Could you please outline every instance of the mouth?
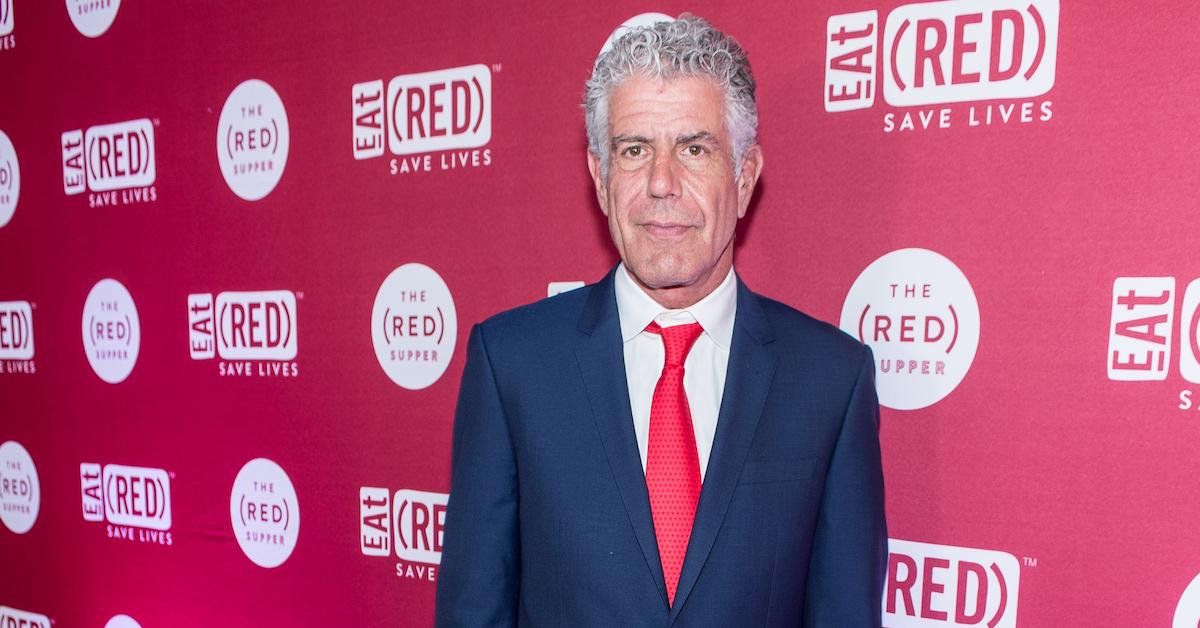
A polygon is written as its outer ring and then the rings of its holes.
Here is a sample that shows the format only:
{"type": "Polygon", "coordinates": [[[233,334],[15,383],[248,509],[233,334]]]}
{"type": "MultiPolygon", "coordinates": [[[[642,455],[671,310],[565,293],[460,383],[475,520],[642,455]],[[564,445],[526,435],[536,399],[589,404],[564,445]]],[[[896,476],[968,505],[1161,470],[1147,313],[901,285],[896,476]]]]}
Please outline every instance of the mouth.
{"type": "Polygon", "coordinates": [[[693,227],[690,225],[675,223],[648,222],[640,225],[643,229],[653,237],[657,239],[670,240],[675,240],[682,239],[693,227]]]}

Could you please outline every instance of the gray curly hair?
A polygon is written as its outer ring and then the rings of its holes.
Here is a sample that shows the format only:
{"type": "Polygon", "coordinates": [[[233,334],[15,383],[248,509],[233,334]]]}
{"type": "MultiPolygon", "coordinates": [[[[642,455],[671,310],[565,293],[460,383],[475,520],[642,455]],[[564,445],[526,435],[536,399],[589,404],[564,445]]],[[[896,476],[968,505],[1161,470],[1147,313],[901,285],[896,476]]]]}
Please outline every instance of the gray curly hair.
{"type": "Polygon", "coordinates": [[[756,86],[747,55],[736,40],[716,29],[703,18],[685,13],[675,20],[658,22],[651,26],[631,29],[617,40],[610,49],[598,58],[586,88],[584,107],[589,150],[600,159],[602,177],[608,180],[611,134],[608,117],[608,101],[612,90],[624,80],[637,73],[650,78],[667,80],[679,77],[710,77],[722,87],[725,95],[725,124],[733,145],[733,169],[736,177],[746,151],[756,141],[758,120],[756,104],[756,86]]]}

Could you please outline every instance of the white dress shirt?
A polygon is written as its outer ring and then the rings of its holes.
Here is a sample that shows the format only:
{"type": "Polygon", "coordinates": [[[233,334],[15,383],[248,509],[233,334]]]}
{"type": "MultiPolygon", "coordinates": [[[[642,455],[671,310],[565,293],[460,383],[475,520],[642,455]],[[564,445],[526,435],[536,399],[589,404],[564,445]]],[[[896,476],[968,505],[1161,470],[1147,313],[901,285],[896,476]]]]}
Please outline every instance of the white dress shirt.
{"type": "Polygon", "coordinates": [[[661,336],[644,330],[653,319],[662,327],[698,322],[704,330],[691,349],[684,363],[684,385],[694,428],[701,478],[703,482],[713,442],[726,378],[736,307],[736,279],[732,268],[719,286],[694,305],[684,309],[670,310],[663,308],[635,283],[622,263],[615,272],[615,293],[621,327],[625,365],[633,422],[643,470],[646,466],[651,404],[654,390],[663,370],[665,352],[661,336]]]}

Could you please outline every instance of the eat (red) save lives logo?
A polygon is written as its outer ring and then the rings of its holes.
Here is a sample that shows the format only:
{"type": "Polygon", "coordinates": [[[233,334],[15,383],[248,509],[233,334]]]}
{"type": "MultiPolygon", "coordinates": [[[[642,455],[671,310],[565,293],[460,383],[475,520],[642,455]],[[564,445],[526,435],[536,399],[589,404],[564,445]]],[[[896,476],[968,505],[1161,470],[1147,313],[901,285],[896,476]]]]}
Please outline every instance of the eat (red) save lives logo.
{"type": "Polygon", "coordinates": [[[891,628],[937,628],[986,626],[990,628],[1016,628],[1020,565],[1014,555],[998,551],[889,539],[889,556],[883,604],[883,622],[891,628]]]}
{"type": "MultiPolygon", "coordinates": [[[[1200,384],[1200,279],[1194,279],[1184,288],[1181,300],[1175,277],[1149,277],[1125,276],[1114,279],[1111,298],[1111,314],[1105,363],[1107,378],[1116,381],[1166,381],[1173,362],[1172,351],[1178,346],[1178,370],[1181,377],[1189,383],[1200,384]],[[1179,303],[1178,324],[1176,326],[1176,307],[1179,303]]],[[[1186,411],[1197,406],[1193,390],[1185,388],[1178,392],[1178,409],[1186,411]]]]}
{"type": "Polygon", "coordinates": [[[1052,101],[1040,98],[1049,92],[1055,82],[1059,4],[1057,0],[1014,1],[952,0],[902,5],[889,13],[882,25],[876,10],[830,16],[827,23],[824,98],[826,112],[843,112],[872,108],[881,83],[885,104],[905,110],[885,112],[882,125],[885,133],[964,126],[975,127],[1048,121],[1053,117],[1052,101]],[[956,108],[945,105],[980,101],[1010,101],[956,108]]]}

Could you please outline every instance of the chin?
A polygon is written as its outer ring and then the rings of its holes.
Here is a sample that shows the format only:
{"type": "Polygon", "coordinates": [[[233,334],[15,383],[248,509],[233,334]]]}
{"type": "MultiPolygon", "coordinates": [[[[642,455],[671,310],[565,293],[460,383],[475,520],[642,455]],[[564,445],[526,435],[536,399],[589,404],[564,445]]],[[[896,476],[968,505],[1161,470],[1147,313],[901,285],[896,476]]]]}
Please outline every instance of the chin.
{"type": "Polygon", "coordinates": [[[689,285],[695,282],[698,275],[695,269],[677,263],[673,260],[665,261],[651,261],[640,264],[626,264],[638,279],[645,285],[654,289],[670,288],[689,285]]]}

